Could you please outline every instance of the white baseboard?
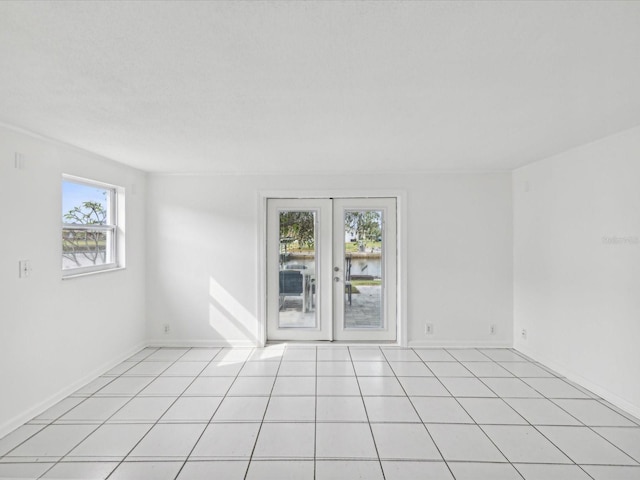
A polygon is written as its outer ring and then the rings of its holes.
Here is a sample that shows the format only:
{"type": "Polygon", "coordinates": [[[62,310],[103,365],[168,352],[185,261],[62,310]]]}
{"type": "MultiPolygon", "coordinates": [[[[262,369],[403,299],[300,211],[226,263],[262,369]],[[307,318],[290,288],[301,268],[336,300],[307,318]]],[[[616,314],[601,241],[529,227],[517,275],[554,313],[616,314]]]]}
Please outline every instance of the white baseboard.
{"type": "Polygon", "coordinates": [[[0,425],[0,439],[19,427],[41,414],[62,400],[105,373],[147,346],[147,342],[143,342],[121,354],[97,368],[72,384],[66,387],[18,415],[12,418],[0,425]]]}
{"type": "Polygon", "coordinates": [[[147,342],[147,346],[152,347],[171,347],[176,348],[181,347],[183,348],[196,347],[257,347],[256,343],[245,340],[204,340],[200,339],[196,340],[173,340],[160,338],[156,338],[147,342]]]}
{"type": "Polygon", "coordinates": [[[613,393],[604,387],[588,379],[562,364],[524,348],[519,347],[514,347],[517,351],[546,366],[563,376],[592,392],[608,402],[640,420],[640,407],[613,393]]]}
{"type": "MultiPolygon", "coordinates": [[[[150,347],[171,347],[175,348],[204,347],[259,347],[257,343],[246,340],[213,340],[191,339],[174,340],[163,338],[156,338],[150,340],[146,345],[150,347]]],[[[489,341],[484,342],[472,341],[467,342],[453,341],[422,340],[410,341],[408,347],[428,347],[467,348],[513,348],[513,344],[511,340],[489,341]]],[[[334,342],[335,345],[346,346],[344,345],[361,346],[369,345],[379,346],[381,343],[373,342],[334,342]]],[[[330,344],[326,342],[294,342],[278,341],[277,343],[302,343],[311,345],[316,344],[325,346],[330,344]]],[[[387,346],[396,346],[396,343],[391,343],[387,346]]]]}
{"type": "Polygon", "coordinates": [[[408,346],[412,348],[419,347],[442,348],[446,347],[447,348],[513,348],[512,342],[507,340],[497,341],[475,341],[463,342],[452,340],[448,341],[436,340],[415,340],[409,342],[408,346]]]}

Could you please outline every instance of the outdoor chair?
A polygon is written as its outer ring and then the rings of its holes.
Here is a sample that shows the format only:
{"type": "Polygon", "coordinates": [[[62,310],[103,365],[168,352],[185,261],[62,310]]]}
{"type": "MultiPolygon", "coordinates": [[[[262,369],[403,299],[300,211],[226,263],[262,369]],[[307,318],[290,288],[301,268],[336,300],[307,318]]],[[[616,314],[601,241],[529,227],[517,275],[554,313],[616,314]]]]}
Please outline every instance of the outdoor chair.
{"type": "Polygon", "coordinates": [[[303,275],[300,270],[292,270],[281,270],[279,273],[279,286],[280,308],[284,307],[284,303],[287,296],[299,296],[303,295],[303,275]]]}

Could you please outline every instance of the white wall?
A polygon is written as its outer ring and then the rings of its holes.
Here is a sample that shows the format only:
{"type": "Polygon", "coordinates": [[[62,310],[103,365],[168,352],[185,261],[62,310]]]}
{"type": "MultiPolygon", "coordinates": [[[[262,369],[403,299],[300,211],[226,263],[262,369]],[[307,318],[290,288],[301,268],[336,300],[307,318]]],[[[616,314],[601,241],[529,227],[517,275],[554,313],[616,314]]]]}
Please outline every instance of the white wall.
{"type": "Polygon", "coordinates": [[[2,210],[0,245],[0,383],[2,390],[0,397],[0,437],[98,374],[142,345],[145,340],[145,265],[144,246],[145,224],[144,206],[145,174],[73,148],[0,127],[0,203],[2,210]],[[61,280],[61,173],[68,173],[126,187],[126,230],[127,266],[125,270],[66,280],[61,280]],[[18,261],[22,259],[32,260],[32,275],[28,278],[18,279],[18,261]],[[14,169],[15,152],[24,154],[24,169],[14,169]],[[130,193],[135,183],[137,194],[130,193]]]}
{"type": "Polygon", "coordinates": [[[514,174],[514,249],[515,348],[554,368],[635,415],[640,416],[640,160],[640,128],[636,128],[519,169],[514,174]],[[521,337],[522,328],[527,330],[527,340],[521,337]]]}
{"type": "Polygon", "coordinates": [[[259,336],[262,309],[258,304],[260,278],[258,248],[260,229],[259,192],[266,190],[289,190],[310,193],[328,191],[349,196],[360,190],[401,190],[406,192],[407,296],[408,339],[410,345],[512,345],[512,213],[510,172],[493,174],[330,175],[322,176],[175,176],[151,175],[148,180],[147,281],[148,336],[155,344],[231,344],[254,343],[259,336]],[[435,335],[426,336],[423,331],[426,321],[434,324],[435,335]],[[498,326],[496,335],[489,335],[490,324],[498,326]],[[164,324],[170,325],[170,333],[163,333],[164,324]]]}

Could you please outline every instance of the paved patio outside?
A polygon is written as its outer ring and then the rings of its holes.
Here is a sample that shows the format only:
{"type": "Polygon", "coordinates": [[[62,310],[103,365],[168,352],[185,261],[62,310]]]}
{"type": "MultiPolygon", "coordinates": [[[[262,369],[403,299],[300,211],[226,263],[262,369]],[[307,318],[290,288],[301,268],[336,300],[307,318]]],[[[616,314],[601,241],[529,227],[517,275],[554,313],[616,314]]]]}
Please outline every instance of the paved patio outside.
{"type": "MultiPolygon", "coordinates": [[[[380,326],[382,320],[381,313],[381,286],[358,286],[359,293],[352,293],[352,304],[349,305],[346,293],[344,298],[345,304],[345,320],[347,328],[368,328],[380,326]]],[[[311,311],[302,314],[302,297],[288,296],[285,300],[284,306],[280,311],[280,327],[303,328],[313,328],[315,325],[315,316],[316,312],[315,308],[311,311]]]]}

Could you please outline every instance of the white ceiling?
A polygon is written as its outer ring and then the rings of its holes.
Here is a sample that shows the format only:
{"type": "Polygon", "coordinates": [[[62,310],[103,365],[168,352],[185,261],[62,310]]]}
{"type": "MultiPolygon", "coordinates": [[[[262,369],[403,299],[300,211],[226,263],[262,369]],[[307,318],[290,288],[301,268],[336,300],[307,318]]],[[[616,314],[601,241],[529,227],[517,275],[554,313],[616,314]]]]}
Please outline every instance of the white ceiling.
{"type": "Polygon", "coordinates": [[[640,124],[640,2],[140,2],[16,2],[0,1],[0,121],[72,144],[144,170],[158,172],[269,173],[295,172],[488,171],[510,169],[640,124]]]}

